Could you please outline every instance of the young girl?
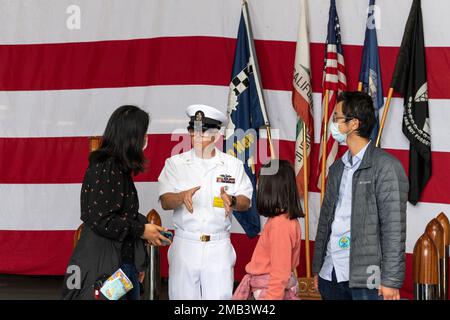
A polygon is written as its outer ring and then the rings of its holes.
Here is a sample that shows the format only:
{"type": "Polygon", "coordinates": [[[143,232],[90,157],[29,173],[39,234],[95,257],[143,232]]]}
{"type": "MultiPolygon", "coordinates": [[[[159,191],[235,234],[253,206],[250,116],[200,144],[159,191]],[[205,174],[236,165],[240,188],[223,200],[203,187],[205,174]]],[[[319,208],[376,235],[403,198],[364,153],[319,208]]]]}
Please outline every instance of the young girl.
{"type": "Polygon", "coordinates": [[[273,160],[268,164],[263,166],[260,172],[257,193],[257,208],[260,214],[268,218],[256,246],[251,260],[246,267],[247,274],[242,280],[233,296],[233,300],[245,300],[253,298],[257,300],[297,300],[298,286],[297,280],[291,271],[299,265],[301,238],[301,230],[298,218],[303,217],[303,213],[298,195],[294,170],[291,164],[285,160],[273,160]],[[274,175],[272,169],[276,167],[278,161],[279,168],[274,175]]]}

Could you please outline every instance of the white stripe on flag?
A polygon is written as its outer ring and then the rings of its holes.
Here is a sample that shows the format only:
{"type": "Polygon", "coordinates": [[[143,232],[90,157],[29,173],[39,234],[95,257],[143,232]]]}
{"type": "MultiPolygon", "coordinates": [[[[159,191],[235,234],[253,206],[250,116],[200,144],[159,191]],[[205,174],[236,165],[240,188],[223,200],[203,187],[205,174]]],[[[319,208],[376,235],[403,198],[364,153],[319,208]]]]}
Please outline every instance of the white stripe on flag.
{"type": "Polygon", "coordinates": [[[343,75],[343,73],[339,71],[338,73],[339,81],[345,84],[347,83],[346,77],[344,73],[343,75]]]}
{"type": "MultiPolygon", "coordinates": [[[[75,230],[82,222],[80,219],[80,196],[81,184],[14,184],[0,185],[0,197],[2,200],[2,218],[0,221],[0,230],[75,230]],[[22,200],[27,198],[27,202],[22,200]]],[[[169,228],[173,228],[172,217],[172,211],[166,211],[162,209],[158,200],[157,182],[139,182],[135,184],[139,195],[140,208],[139,212],[145,215],[153,208],[160,214],[162,221],[162,225],[169,228]]],[[[237,221],[233,218],[231,231],[234,233],[245,233],[237,221]]],[[[261,220],[263,223],[267,220],[261,216],[261,220]]]]}
{"type": "Polygon", "coordinates": [[[326,65],[327,67],[336,68],[338,67],[338,63],[337,60],[333,59],[327,59],[326,65]]]}
{"type": "Polygon", "coordinates": [[[326,74],[325,80],[327,81],[325,82],[338,83],[338,76],[336,75],[330,74],[326,74]]]}
{"type": "MultiPolygon", "coordinates": [[[[185,107],[192,103],[206,103],[225,111],[228,91],[227,86],[155,86],[151,87],[137,87],[108,89],[79,90],[23,91],[0,92],[0,137],[56,137],[101,135],[110,114],[121,104],[134,103],[150,111],[151,119],[149,133],[170,133],[177,129],[185,130],[186,124],[185,107]],[[47,116],[42,120],[42,114],[47,116]]],[[[297,116],[292,107],[292,91],[265,90],[266,101],[274,135],[282,140],[295,141],[297,116]]],[[[442,132],[447,130],[450,117],[449,100],[431,99],[429,103],[430,118],[432,119],[431,132],[433,138],[432,151],[450,152],[450,139],[442,132]]],[[[403,99],[393,97],[381,142],[382,148],[409,150],[409,143],[402,133],[401,123],[403,115],[403,99]]],[[[320,143],[322,108],[321,93],[313,93],[314,117],[314,143],[320,143]]]]}
{"type": "MultiPolygon", "coordinates": [[[[171,36],[189,36],[193,35],[218,36],[232,38],[236,38],[242,0],[213,1],[209,0],[193,0],[189,1],[169,0],[150,1],[146,0],[125,1],[121,0],[58,0],[41,0],[37,1],[21,0],[0,0],[0,21],[2,21],[0,36],[0,43],[7,44],[79,42],[109,40],[117,40],[171,36]],[[66,13],[67,8],[75,3],[81,10],[81,27],[78,31],[67,28],[67,21],[71,15],[66,13]]],[[[297,32],[299,5],[299,0],[259,0],[249,2],[255,39],[290,41],[297,41],[297,32]]],[[[411,0],[377,0],[376,5],[381,15],[381,29],[389,32],[379,32],[378,41],[380,46],[400,46],[404,28],[411,5],[411,0]]],[[[367,13],[367,1],[347,0],[337,4],[342,30],[342,40],[344,44],[361,45],[364,41],[364,35],[367,13]]],[[[442,21],[446,21],[450,6],[449,0],[432,0],[423,5],[424,28],[427,32],[426,46],[450,46],[450,34],[443,29],[442,21]]],[[[324,23],[328,18],[329,1],[309,1],[310,38],[311,43],[323,43],[326,38],[327,27],[324,23]]]]}

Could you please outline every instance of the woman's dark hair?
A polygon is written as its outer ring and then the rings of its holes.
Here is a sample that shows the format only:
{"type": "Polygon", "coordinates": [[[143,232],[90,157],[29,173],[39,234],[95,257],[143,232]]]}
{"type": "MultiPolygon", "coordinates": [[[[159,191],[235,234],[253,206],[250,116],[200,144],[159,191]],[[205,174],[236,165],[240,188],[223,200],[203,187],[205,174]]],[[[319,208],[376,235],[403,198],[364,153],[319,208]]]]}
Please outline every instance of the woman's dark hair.
{"type": "Polygon", "coordinates": [[[290,219],[304,217],[297,188],[294,168],[291,163],[285,160],[271,160],[269,163],[262,166],[259,175],[257,195],[257,209],[264,217],[273,217],[284,213],[288,213],[290,219]],[[278,169],[273,175],[273,170],[278,164],[278,169]]]}
{"type": "Polygon", "coordinates": [[[145,137],[150,121],[148,113],[137,107],[132,105],[124,105],[115,110],[111,116],[108,122],[102,138],[100,148],[96,151],[92,152],[88,161],[103,161],[112,156],[117,159],[126,172],[131,172],[135,175],[144,171],[146,160],[144,156],[143,149],[145,141],[145,137]]]}
{"type": "Polygon", "coordinates": [[[359,127],[356,132],[361,137],[370,138],[373,129],[375,125],[376,120],[375,116],[375,112],[372,99],[367,93],[363,92],[358,92],[342,92],[338,97],[337,103],[343,102],[342,109],[344,115],[348,120],[353,119],[358,119],[360,123],[359,127]]]}

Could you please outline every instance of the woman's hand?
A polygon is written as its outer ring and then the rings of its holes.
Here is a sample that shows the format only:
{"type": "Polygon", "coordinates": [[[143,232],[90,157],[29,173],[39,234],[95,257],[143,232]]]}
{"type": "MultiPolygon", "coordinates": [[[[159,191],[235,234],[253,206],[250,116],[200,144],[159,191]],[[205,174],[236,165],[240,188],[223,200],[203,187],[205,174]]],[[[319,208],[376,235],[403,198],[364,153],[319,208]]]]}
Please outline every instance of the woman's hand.
{"type": "Polygon", "coordinates": [[[154,224],[145,224],[145,229],[142,238],[148,241],[148,243],[152,244],[153,245],[159,246],[163,245],[161,241],[164,241],[170,244],[171,242],[168,238],[164,237],[160,232],[163,231],[167,231],[167,228],[164,228],[154,224]]]}

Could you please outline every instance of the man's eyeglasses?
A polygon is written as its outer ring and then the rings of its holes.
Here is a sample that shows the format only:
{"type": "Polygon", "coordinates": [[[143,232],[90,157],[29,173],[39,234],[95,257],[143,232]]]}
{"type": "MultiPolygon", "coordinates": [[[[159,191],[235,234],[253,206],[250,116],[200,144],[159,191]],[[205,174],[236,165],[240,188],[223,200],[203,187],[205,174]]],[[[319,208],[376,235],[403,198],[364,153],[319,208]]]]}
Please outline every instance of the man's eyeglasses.
{"type": "Polygon", "coordinates": [[[344,123],[349,121],[353,119],[354,119],[354,117],[350,117],[340,116],[333,115],[332,117],[332,121],[334,122],[338,122],[337,121],[342,119],[345,120],[344,123]]]}

